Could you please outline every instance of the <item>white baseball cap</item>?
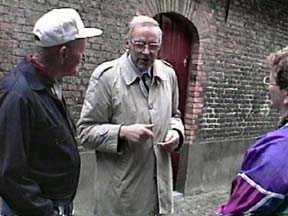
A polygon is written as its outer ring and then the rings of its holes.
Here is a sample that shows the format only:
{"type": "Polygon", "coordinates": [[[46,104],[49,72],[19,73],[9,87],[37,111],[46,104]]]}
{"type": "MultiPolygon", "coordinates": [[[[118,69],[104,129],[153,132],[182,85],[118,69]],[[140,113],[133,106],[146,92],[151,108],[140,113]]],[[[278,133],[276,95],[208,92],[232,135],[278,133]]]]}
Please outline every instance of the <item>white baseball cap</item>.
{"type": "Polygon", "coordinates": [[[102,30],[95,28],[85,28],[80,16],[75,9],[69,8],[62,8],[58,9],[54,9],[48,12],[38,19],[34,26],[33,32],[39,40],[39,46],[46,47],[51,47],[57,45],[63,44],[67,42],[82,38],[86,38],[91,37],[98,36],[102,34],[102,30]]]}

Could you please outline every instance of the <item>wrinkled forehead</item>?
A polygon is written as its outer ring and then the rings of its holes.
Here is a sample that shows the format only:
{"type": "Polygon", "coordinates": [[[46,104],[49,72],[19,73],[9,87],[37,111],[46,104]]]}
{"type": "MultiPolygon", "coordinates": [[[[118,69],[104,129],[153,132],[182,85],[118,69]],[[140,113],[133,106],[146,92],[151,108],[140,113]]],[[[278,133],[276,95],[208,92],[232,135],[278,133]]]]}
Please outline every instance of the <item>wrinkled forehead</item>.
{"type": "Polygon", "coordinates": [[[151,41],[151,40],[156,42],[161,41],[161,30],[158,26],[150,25],[136,25],[133,30],[131,35],[132,37],[132,39],[136,40],[140,39],[141,40],[145,40],[151,41]]]}

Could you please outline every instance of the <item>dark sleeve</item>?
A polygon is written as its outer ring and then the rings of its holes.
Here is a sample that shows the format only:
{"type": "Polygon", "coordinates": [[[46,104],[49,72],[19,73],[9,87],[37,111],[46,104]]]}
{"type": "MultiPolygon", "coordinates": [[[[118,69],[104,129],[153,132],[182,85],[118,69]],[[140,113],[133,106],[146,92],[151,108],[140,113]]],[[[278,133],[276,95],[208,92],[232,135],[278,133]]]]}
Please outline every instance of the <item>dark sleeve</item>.
{"type": "Polygon", "coordinates": [[[0,94],[0,143],[1,141],[0,150],[0,195],[9,206],[18,214],[22,216],[49,216],[53,214],[53,206],[51,200],[41,197],[41,190],[35,181],[29,178],[29,165],[28,158],[29,142],[31,138],[29,129],[30,123],[30,109],[27,101],[15,93],[9,93],[8,95],[0,94]]]}
{"type": "Polygon", "coordinates": [[[175,128],[175,129],[172,130],[178,131],[177,132],[179,136],[179,142],[178,147],[174,150],[177,152],[181,150],[179,149],[181,149],[183,145],[184,139],[182,132],[175,128]]]}

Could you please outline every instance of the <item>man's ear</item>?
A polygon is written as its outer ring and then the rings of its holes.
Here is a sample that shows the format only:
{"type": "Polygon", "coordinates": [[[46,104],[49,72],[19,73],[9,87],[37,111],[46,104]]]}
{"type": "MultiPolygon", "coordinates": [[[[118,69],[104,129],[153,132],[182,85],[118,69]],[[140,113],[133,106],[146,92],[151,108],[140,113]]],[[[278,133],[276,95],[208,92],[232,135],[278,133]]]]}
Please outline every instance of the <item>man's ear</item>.
{"type": "Polygon", "coordinates": [[[125,42],[124,46],[127,51],[129,48],[129,42],[127,38],[125,41],[125,42]]]}
{"type": "Polygon", "coordinates": [[[284,90],[285,94],[284,92],[285,96],[283,102],[287,107],[288,105],[288,91],[284,90]]]}
{"type": "Polygon", "coordinates": [[[67,47],[64,45],[60,47],[59,51],[58,51],[61,64],[63,64],[65,59],[67,58],[67,47]]]}

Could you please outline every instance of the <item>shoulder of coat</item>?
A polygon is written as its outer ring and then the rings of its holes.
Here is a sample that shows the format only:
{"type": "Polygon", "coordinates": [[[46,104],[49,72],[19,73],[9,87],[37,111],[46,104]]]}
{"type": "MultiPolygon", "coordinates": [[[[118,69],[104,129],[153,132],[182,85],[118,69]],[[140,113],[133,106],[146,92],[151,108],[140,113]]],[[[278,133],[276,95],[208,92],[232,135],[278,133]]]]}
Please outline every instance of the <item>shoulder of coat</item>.
{"type": "Polygon", "coordinates": [[[160,59],[161,65],[162,63],[163,68],[165,68],[166,72],[167,74],[167,75],[170,74],[174,74],[175,72],[175,71],[172,64],[169,62],[165,60],[160,59]],[[167,72],[171,72],[169,73],[168,74],[167,72]]]}
{"type": "Polygon", "coordinates": [[[98,79],[106,72],[114,68],[116,64],[116,60],[111,60],[113,61],[108,61],[101,64],[94,70],[93,75],[96,79],[98,79]]]}
{"type": "Polygon", "coordinates": [[[161,59],[160,60],[161,62],[167,66],[173,68],[172,64],[165,60],[161,59]]]}

